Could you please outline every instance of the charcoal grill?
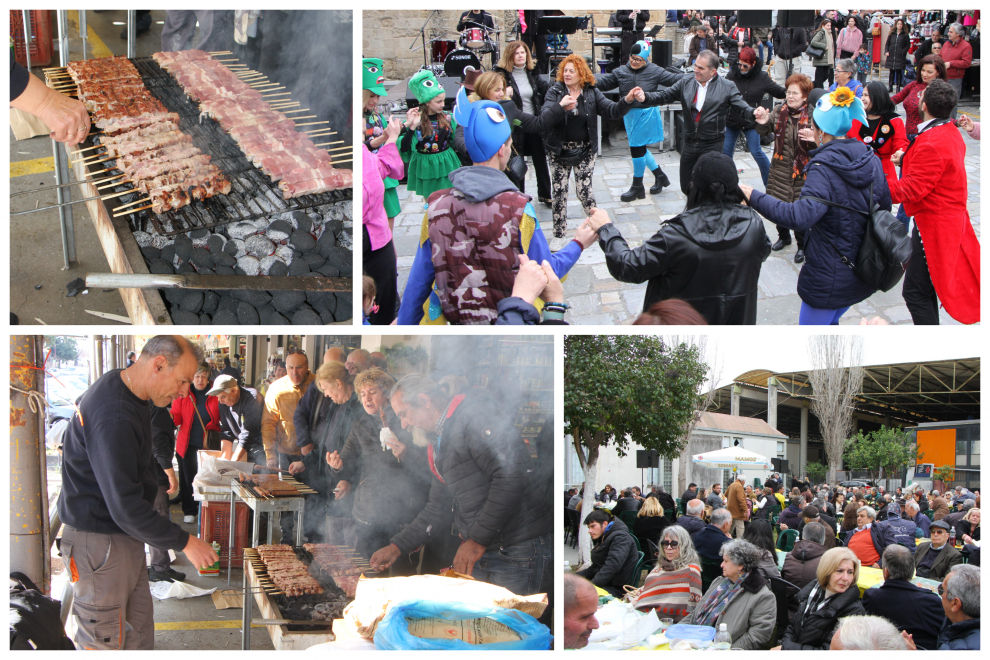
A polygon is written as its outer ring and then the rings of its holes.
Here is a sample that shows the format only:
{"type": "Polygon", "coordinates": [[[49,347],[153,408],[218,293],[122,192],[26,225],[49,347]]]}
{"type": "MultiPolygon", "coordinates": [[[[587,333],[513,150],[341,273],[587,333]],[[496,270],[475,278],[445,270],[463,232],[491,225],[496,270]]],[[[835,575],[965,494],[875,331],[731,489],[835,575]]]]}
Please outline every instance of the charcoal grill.
{"type": "MultiPolygon", "coordinates": [[[[227,195],[217,195],[204,200],[196,200],[184,207],[157,214],[147,209],[128,214],[133,229],[170,237],[199,229],[209,229],[235,222],[264,218],[274,214],[305,210],[346,200],[352,199],[352,189],[343,189],[284,200],[277,184],[250,162],[235,142],[214,119],[202,116],[198,105],[187,96],[180,85],[151,58],[131,58],[148,90],[171,112],[178,113],[180,129],[191,137],[195,146],[212,157],[211,162],[231,180],[231,192],[227,195]]],[[[132,195],[126,195],[102,202],[112,217],[115,210],[145,196],[136,189],[132,195]]],[[[89,172],[97,179],[114,170],[115,160],[88,165],[89,172]]],[[[97,146],[98,134],[86,141],[85,146],[97,146]]],[[[124,184],[111,190],[121,192],[130,188],[131,184],[124,184]]]]}

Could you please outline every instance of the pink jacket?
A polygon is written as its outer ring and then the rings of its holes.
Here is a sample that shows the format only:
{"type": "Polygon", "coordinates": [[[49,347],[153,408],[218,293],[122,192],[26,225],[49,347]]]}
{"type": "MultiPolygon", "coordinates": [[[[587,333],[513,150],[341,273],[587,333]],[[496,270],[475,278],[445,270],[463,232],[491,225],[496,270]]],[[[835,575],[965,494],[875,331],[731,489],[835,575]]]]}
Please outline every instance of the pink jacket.
{"type": "Polygon", "coordinates": [[[384,178],[388,177],[398,180],[404,177],[404,166],[395,143],[382,145],[377,154],[372,153],[366,145],[362,145],[363,153],[363,222],[369,236],[372,250],[383,248],[392,238],[384,206],[384,178]]]}
{"type": "Polygon", "coordinates": [[[836,44],[836,50],[850,51],[854,57],[858,54],[858,50],[863,41],[863,33],[857,28],[844,27],[840,32],[836,44]]]}

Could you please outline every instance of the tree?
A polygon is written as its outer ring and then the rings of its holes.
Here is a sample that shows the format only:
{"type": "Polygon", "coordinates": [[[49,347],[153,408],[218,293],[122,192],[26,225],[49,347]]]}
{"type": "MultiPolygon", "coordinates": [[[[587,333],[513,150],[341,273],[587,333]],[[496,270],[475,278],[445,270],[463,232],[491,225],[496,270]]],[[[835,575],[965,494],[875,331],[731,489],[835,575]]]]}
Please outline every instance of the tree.
{"type": "Polygon", "coordinates": [[[820,484],[824,481],[828,471],[828,466],[816,461],[815,462],[807,463],[805,467],[805,473],[812,483],[820,484]]]}
{"type": "MultiPolygon", "coordinates": [[[[617,336],[569,335],[565,337],[564,420],[565,433],[572,436],[575,449],[585,474],[585,483],[582,510],[586,514],[592,510],[597,488],[597,464],[601,449],[612,443],[622,457],[631,441],[670,460],[680,454],[683,429],[695,412],[697,388],[704,380],[707,368],[698,358],[698,349],[682,343],[672,347],[656,336],[621,335],[617,336]]],[[[579,525],[580,559],[585,566],[590,558],[590,540],[585,526],[579,525]]]]}
{"type": "Polygon", "coordinates": [[[917,462],[917,449],[910,437],[901,429],[883,426],[878,430],[865,435],[860,430],[855,437],[847,439],[844,457],[845,464],[851,469],[866,471],[872,481],[876,482],[884,478],[884,472],[889,477],[906,466],[917,462]]]}
{"type": "Polygon", "coordinates": [[[862,355],[862,341],[861,337],[834,335],[812,336],[809,345],[809,354],[813,365],[809,373],[809,380],[813,390],[811,409],[818,419],[828,462],[828,482],[832,484],[841,465],[845,442],[852,430],[852,405],[855,395],[861,391],[863,378],[862,355]]]}
{"type": "Polygon", "coordinates": [[[944,494],[948,487],[955,479],[954,466],[946,464],[938,467],[933,470],[933,479],[935,483],[935,487],[939,488],[940,492],[944,494]]]}
{"type": "Polygon", "coordinates": [[[75,338],[66,336],[45,336],[45,342],[48,347],[54,349],[53,354],[56,361],[54,366],[61,366],[61,362],[75,361],[79,355],[79,350],[75,338]]]}

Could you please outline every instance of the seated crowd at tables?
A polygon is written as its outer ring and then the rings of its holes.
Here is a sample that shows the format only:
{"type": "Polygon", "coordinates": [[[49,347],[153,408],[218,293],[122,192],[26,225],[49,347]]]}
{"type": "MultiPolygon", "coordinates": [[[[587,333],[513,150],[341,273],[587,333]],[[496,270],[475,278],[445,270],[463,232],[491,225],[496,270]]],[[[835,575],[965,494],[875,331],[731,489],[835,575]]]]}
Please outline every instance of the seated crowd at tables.
{"type": "MultiPolygon", "coordinates": [[[[671,496],[656,487],[645,497],[631,486],[614,499],[611,485],[596,496],[596,509],[583,517],[593,541],[589,566],[565,577],[565,648],[582,648],[598,624],[594,615],[601,590],[620,599],[634,585],[631,599],[637,610],[681,623],[715,627],[726,624],[734,648],[781,650],[962,650],[979,649],[980,568],[979,494],[960,487],[947,492],[874,488],[816,486],[798,480],[788,495],[781,479],[772,477],[761,491],[749,487],[741,476],[723,492],[719,483],[706,492],[692,482],[678,504],[662,502],[671,496]],[[632,529],[618,517],[629,510],[637,512],[632,529]],[[638,573],[640,550],[647,557],[645,580],[638,573]],[[778,597],[787,600],[787,623],[778,612],[778,597]],[[670,515],[671,506],[682,515],[670,515]]],[[[581,493],[573,489],[565,494],[565,506],[580,504],[581,493]]]]}

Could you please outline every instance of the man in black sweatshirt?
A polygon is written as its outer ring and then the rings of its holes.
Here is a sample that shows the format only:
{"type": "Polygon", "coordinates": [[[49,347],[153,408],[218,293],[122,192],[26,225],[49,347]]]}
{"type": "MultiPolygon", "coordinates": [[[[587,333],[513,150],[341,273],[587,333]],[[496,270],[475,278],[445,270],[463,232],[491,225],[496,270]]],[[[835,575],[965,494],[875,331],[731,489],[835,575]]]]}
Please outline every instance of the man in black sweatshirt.
{"type": "Polygon", "coordinates": [[[180,336],[156,336],[146,344],[137,362],[127,369],[108,371],[78,399],[78,410],[65,433],[62,462],[63,487],[58,504],[60,517],[64,524],[60,550],[73,582],[74,600],[70,614],[76,621],[75,644],[86,649],[154,649],[154,618],[143,544],[184,552],[192,565],[198,568],[212,564],[218,558],[210,546],[157,513],[153,505],[159,489],[155,468],[149,400],[161,408],[187,393],[199,361],[203,358],[202,349],[180,336]]]}

